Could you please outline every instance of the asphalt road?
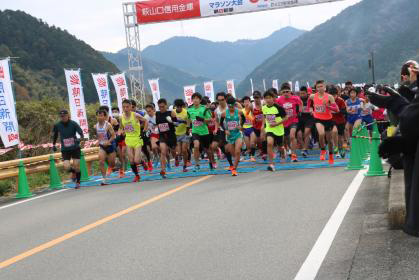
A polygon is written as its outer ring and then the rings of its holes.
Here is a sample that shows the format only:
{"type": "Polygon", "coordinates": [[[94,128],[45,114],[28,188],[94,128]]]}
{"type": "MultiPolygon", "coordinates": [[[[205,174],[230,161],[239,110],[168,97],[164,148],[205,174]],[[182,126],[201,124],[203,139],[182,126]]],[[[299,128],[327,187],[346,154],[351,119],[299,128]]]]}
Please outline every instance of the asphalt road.
{"type": "Polygon", "coordinates": [[[0,263],[24,253],[23,257],[0,270],[0,279],[210,279],[293,279],[297,273],[355,175],[357,171],[346,171],[342,168],[326,168],[275,172],[271,173],[261,171],[233,177],[226,175],[145,182],[138,184],[126,184],[83,188],[79,190],[69,190],[0,210],[0,263]],[[135,207],[106,221],[96,222],[133,206],[135,207]],[[87,225],[93,225],[89,231],[78,230],[87,225]],[[199,182],[184,186],[201,178],[199,182]],[[54,239],[54,244],[44,245],[54,239]],[[71,232],[71,236],[61,237],[71,232]],[[37,251],[28,251],[36,247],[37,251]]]}

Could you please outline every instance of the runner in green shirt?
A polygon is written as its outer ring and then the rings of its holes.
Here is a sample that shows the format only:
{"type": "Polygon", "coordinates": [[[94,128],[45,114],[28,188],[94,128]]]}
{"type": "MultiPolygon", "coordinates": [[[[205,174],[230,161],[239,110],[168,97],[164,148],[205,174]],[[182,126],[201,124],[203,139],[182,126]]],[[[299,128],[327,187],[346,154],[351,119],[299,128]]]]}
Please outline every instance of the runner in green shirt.
{"type": "Polygon", "coordinates": [[[265,105],[261,108],[264,116],[264,120],[265,126],[261,129],[267,133],[265,133],[267,142],[267,148],[269,160],[270,162],[268,168],[269,171],[274,171],[275,169],[273,162],[274,154],[273,147],[277,146],[280,150],[283,146],[284,128],[283,123],[287,120],[287,116],[285,110],[277,104],[276,104],[274,100],[275,96],[271,91],[267,91],[264,95],[265,105]]]}
{"type": "Polygon", "coordinates": [[[195,167],[193,171],[195,172],[199,171],[200,167],[199,162],[200,153],[199,149],[201,144],[204,150],[208,154],[209,160],[209,166],[211,171],[213,168],[213,163],[211,159],[213,157],[209,148],[210,144],[210,139],[208,127],[208,124],[211,120],[211,111],[201,104],[202,98],[201,94],[196,92],[192,96],[193,105],[187,109],[188,119],[188,126],[192,128],[192,137],[194,149],[193,153],[195,161],[195,167]]]}

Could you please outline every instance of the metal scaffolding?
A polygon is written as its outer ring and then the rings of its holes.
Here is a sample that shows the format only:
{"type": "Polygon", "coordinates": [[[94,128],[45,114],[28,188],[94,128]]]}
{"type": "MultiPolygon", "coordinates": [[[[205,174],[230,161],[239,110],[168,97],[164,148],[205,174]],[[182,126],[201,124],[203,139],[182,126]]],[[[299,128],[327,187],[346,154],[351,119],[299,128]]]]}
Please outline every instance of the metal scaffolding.
{"type": "Polygon", "coordinates": [[[128,67],[127,74],[130,82],[132,98],[137,101],[138,105],[142,108],[146,105],[143,69],[140,46],[140,40],[139,29],[137,23],[135,2],[130,2],[128,3],[122,3],[123,7],[124,25],[125,29],[127,46],[128,62],[128,67]]]}

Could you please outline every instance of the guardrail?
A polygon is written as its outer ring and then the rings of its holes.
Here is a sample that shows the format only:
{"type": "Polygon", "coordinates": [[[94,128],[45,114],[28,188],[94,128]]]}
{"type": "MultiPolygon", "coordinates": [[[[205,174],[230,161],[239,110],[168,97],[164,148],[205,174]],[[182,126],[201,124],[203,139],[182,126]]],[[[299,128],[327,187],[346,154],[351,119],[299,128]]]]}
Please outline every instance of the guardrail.
{"type": "MultiPolygon", "coordinates": [[[[50,167],[50,162],[49,162],[51,154],[26,158],[25,158],[8,161],[0,162],[0,180],[14,178],[18,179],[18,175],[19,171],[18,166],[22,161],[26,170],[26,174],[31,174],[48,171],[50,167]]],[[[84,153],[89,173],[91,171],[91,166],[92,162],[98,160],[98,155],[99,147],[95,147],[91,148],[81,149],[84,153]]],[[[56,162],[56,167],[62,167],[63,165],[61,153],[54,153],[53,156],[56,162]]]]}

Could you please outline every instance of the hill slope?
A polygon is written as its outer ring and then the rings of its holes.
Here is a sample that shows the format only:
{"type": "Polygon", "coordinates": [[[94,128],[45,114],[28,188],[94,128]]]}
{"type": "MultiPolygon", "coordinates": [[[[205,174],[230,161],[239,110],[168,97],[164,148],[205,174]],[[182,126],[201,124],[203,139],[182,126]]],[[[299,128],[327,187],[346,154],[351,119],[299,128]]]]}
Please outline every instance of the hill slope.
{"type": "Polygon", "coordinates": [[[82,41],[64,30],[47,24],[21,11],[0,10],[0,57],[18,57],[13,63],[13,72],[16,88],[17,99],[24,99],[57,96],[66,97],[67,93],[63,68],[81,68],[83,84],[86,102],[96,102],[98,98],[90,73],[103,72],[118,72],[117,67],[107,60],[98,52],[82,41]]]}
{"type": "Polygon", "coordinates": [[[214,42],[193,37],[173,37],[157,45],[148,47],[142,53],[144,58],[147,58],[162,64],[169,65],[185,72],[218,80],[234,79],[241,80],[257,66],[280,49],[305,32],[291,27],[287,27],[273,33],[269,37],[258,40],[241,40],[234,42],[214,42]]]}
{"type": "Polygon", "coordinates": [[[355,5],[349,7],[333,18],[301,36],[279,51],[255,69],[240,85],[238,89],[241,93],[248,92],[250,87],[249,77],[253,79],[259,89],[263,79],[268,79],[270,84],[272,79],[278,79],[282,81],[294,80],[307,81],[313,81],[317,79],[325,79],[331,82],[342,82],[346,80],[352,80],[358,82],[371,81],[371,75],[368,68],[368,62],[370,51],[374,51],[375,55],[376,76],[377,80],[396,81],[399,76],[400,67],[403,62],[417,56],[419,31],[418,1],[412,0],[365,0],[355,5]]]}

